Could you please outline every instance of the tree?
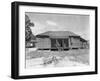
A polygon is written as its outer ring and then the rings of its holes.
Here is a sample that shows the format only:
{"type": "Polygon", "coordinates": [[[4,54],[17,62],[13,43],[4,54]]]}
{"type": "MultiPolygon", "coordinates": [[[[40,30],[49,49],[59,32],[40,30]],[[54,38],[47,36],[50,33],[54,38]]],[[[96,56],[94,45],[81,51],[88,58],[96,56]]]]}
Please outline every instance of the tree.
{"type": "Polygon", "coordinates": [[[32,41],[30,40],[35,40],[35,36],[33,35],[30,27],[33,27],[34,25],[35,24],[31,22],[28,16],[29,15],[25,15],[25,36],[26,46],[28,42],[29,43],[32,41]]]}
{"type": "Polygon", "coordinates": [[[25,26],[27,27],[34,26],[34,25],[30,20],[28,16],[29,15],[25,15],[25,26]]]}

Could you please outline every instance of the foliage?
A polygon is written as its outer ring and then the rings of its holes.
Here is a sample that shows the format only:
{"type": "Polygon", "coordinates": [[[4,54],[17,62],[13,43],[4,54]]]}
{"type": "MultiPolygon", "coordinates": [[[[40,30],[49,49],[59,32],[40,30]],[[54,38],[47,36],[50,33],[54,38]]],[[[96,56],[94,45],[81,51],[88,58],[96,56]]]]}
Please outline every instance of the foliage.
{"type": "Polygon", "coordinates": [[[28,16],[29,15],[25,15],[25,38],[26,44],[30,42],[32,41],[30,40],[35,40],[35,36],[33,35],[30,27],[33,27],[34,25],[35,24],[31,22],[28,16]]]}

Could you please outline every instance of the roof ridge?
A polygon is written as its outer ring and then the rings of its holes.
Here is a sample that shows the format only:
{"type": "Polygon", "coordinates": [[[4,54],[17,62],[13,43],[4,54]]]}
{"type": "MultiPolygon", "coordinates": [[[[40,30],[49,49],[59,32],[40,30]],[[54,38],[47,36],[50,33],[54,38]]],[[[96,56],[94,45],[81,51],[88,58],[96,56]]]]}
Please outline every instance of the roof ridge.
{"type": "MultiPolygon", "coordinates": [[[[47,31],[42,33],[53,32],[68,32],[73,33],[72,31],[47,31]]],[[[74,33],[74,34],[75,34],[76,33],[74,33]]]]}

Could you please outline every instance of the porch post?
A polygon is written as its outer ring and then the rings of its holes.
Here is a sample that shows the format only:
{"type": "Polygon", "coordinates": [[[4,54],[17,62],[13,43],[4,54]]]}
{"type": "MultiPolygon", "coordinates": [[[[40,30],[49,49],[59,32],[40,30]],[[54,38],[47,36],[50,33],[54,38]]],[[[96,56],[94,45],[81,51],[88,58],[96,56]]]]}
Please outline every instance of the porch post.
{"type": "Polygon", "coordinates": [[[69,49],[72,49],[71,42],[71,37],[68,37],[69,49]]]}

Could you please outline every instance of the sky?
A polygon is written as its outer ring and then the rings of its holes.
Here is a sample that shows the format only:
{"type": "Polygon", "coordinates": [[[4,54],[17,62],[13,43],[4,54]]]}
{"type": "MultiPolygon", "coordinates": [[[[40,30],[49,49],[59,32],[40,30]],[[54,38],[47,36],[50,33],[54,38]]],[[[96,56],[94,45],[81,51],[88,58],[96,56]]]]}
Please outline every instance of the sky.
{"type": "Polygon", "coordinates": [[[70,31],[81,36],[83,38],[87,40],[89,40],[89,27],[90,29],[89,22],[89,15],[83,15],[75,14],[77,15],[73,14],[57,14],[43,13],[26,12],[25,14],[28,15],[31,21],[32,22],[36,25],[33,27],[31,27],[32,31],[33,34],[36,35],[40,33],[42,33],[48,31],[70,31]]]}

